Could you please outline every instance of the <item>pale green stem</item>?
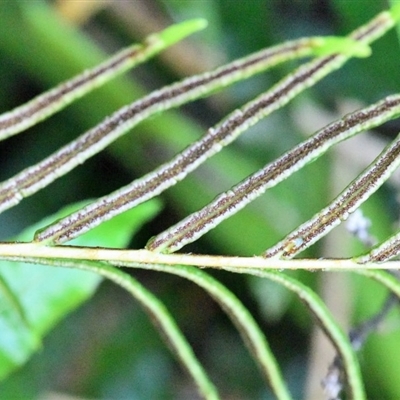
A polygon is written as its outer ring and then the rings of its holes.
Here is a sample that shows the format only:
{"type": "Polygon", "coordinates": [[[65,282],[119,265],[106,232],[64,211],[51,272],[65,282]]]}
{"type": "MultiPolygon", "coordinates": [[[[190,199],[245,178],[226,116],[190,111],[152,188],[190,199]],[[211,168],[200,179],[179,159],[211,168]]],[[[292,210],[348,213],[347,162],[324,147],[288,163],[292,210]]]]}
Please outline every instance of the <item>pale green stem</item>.
{"type": "Polygon", "coordinates": [[[191,347],[163,303],[143,286],[135,279],[126,273],[116,268],[106,264],[87,261],[71,260],[57,260],[55,259],[39,260],[32,258],[27,262],[59,267],[78,269],[92,272],[100,275],[112,281],[126,290],[141,304],[150,317],[151,320],[159,330],[174,354],[193,379],[202,398],[209,400],[217,400],[220,398],[215,387],[209,379],[206,373],[196,357],[191,347]]]}
{"type": "Polygon", "coordinates": [[[318,322],[320,327],[325,333],[335,348],[343,364],[343,369],[346,376],[349,398],[353,400],[362,400],[366,399],[358,360],[347,335],[339,326],[324,303],[311,289],[300,282],[286,275],[272,271],[244,268],[223,268],[226,270],[237,273],[243,273],[265,278],[269,279],[285,287],[296,294],[299,299],[306,305],[307,309],[311,312],[318,322]]]}
{"type": "Polygon", "coordinates": [[[198,19],[174,25],[157,34],[153,34],[146,38],[143,44],[134,45],[123,50],[95,68],[88,70],[73,78],[40,95],[27,103],[9,112],[0,115],[0,141],[24,130],[47,118],[89,92],[104,84],[118,75],[139,64],[189,35],[204,28],[206,24],[206,20],[198,19]]]}
{"type": "Polygon", "coordinates": [[[112,248],[61,246],[46,246],[33,242],[28,243],[0,243],[0,260],[30,257],[41,259],[58,259],[102,261],[118,264],[129,263],[159,264],[168,265],[191,265],[200,267],[221,269],[225,267],[281,270],[290,269],[303,269],[312,271],[321,270],[349,270],[361,268],[366,269],[387,269],[393,270],[400,269],[400,261],[388,261],[384,265],[376,263],[359,264],[352,259],[290,259],[286,260],[274,259],[268,259],[261,257],[237,257],[185,254],[165,254],[144,250],[124,250],[112,248]]]}

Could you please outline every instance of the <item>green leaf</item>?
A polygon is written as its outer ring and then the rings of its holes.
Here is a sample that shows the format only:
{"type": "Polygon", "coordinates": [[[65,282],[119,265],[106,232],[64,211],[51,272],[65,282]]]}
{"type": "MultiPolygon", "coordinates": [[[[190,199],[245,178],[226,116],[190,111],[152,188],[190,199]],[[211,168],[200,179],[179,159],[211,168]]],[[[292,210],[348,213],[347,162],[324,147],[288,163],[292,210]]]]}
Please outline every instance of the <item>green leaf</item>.
{"type": "Polygon", "coordinates": [[[90,271],[109,279],[129,292],[141,305],[149,315],[153,323],[160,332],[176,357],[191,376],[195,383],[201,396],[205,399],[210,400],[218,400],[219,397],[216,389],[196,357],[192,349],[165,306],[162,302],[135,279],[119,269],[101,262],[96,262],[73,260],[66,261],[49,259],[44,261],[45,265],[58,266],[86,271],[90,271]]]}
{"type": "Polygon", "coordinates": [[[324,37],[321,41],[321,47],[315,49],[313,53],[320,56],[333,54],[337,53],[341,53],[346,55],[358,57],[362,58],[367,57],[371,55],[371,48],[366,44],[352,39],[347,37],[339,37],[334,36],[330,37],[324,37]]]}
{"type": "Polygon", "coordinates": [[[174,25],[166,29],[159,34],[155,34],[148,39],[152,40],[153,39],[159,42],[159,47],[162,49],[175,43],[194,33],[207,27],[207,20],[199,18],[187,21],[174,25]]]}
{"type": "MultiPolygon", "coordinates": [[[[398,360],[400,356],[400,345],[399,338],[400,328],[398,323],[400,314],[397,306],[390,317],[386,319],[378,331],[369,337],[365,347],[362,351],[363,370],[365,375],[364,379],[371,394],[371,398],[378,397],[384,392],[387,399],[398,398],[400,391],[400,383],[396,376],[398,376],[398,368],[394,360],[398,360]],[[371,364],[375,366],[373,370],[370,369],[371,364]]],[[[400,301],[400,283],[398,279],[388,271],[365,269],[358,269],[353,272],[371,279],[355,279],[354,291],[357,295],[354,313],[355,318],[359,321],[368,318],[378,310],[387,295],[385,288],[395,295],[400,301]]]]}
{"type": "MultiPolygon", "coordinates": [[[[0,273],[0,379],[4,378],[16,368],[26,362],[33,352],[40,348],[41,338],[61,319],[67,314],[90,297],[97,287],[101,279],[98,275],[89,272],[12,262],[0,262],[0,273]]],[[[112,220],[101,225],[87,234],[73,241],[74,245],[122,247],[127,245],[133,232],[137,230],[143,223],[154,216],[159,209],[159,203],[152,201],[120,215],[112,220]]],[[[19,235],[17,240],[22,241],[31,240],[35,231],[41,226],[48,224],[56,218],[60,218],[84,205],[80,203],[64,208],[55,216],[46,219],[35,226],[30,227],[19,235]]]]}
{"type": "Polygon", "coordinates": [[[250,313],[240,300],[227,288],[210,275],[200,269],[191,266],[177,265],[170,266],[166,265],[131,263],[120,264],[127,267],[142,268],[174,274],[180,276],[193,282],[204,289],[221,307],[237,328],[243,340],[257,364],[263,376],[268,383],[273,394],[280,400],[290,400],[291,396],[283,380],[280,370],[261,329],[250,313]]]}
{"type": "Polygon", "coordinates": [[[341,359],[343,364],[343,369],[347,382],[349,398],[362,400],[365,399],[365,392],[360,370],[360,366],[348,337],[335,320],[330,312],[320,297],[312,290],[297,280],[287,275],[264,269],[225,267],[223,269],[234,272],[248,274],[269,279],[281,285],[298,296],[299,300],[304,304],[318,322],[321,328],[330,340],[341,359]]]}

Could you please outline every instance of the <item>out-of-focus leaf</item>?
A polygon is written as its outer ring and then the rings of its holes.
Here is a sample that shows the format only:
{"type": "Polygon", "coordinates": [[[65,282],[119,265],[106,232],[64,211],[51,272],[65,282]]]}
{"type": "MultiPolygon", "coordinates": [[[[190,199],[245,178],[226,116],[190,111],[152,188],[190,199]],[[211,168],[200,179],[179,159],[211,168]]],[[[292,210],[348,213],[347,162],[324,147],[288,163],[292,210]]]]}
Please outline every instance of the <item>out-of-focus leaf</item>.
{"type": "Polygon", "coordinates": [[[208,21],[209,25],[206,31],[202,32],[202,37],[208,42],[210,46],[216,46],[220,41],[222,35],[219,10],[217,0],[209,0],[205,2],[195,0],[191,0],[183,2],[178,0],[161,1],[164,5],[175,18],[177,20],[183,20],[192,18],[198,18],[200,16],[208,21]]]}
{"type": "MultiPolygon", "coordinates": [[[[366,385],[372,398],[393,399],[398,398],[400,391],[400,383],[397,378],[398,374],[398,364],[397,360],[400,360],[400,340],[399,311],[397,307],[391,316],[392,318],[386,318],[378,331],[369,337],[365,347],[362,351],[362,364],[366,385]]],[[[354,291],[357,299],[356,308],[354,313],[358,323],[370,317],[379,311],[388,293],[382,285],[377,285],[377,283],[364,277],[356,276],[354,291]]]]}
{"type": "MultiPolygon", "coordinates": [[[[342,95],[344,94],[374,101],[388,93],[398,91],[400,86],[397,77],[399,65],[398,60],[399,47],[395,31],[393,30],[386,35],[372,46],[373,57],[361,62],[354,62],[351,69],[338,74],[343,83],[340,90],[342,95]]],[[[344,33],[348,28],[348,26],[356,26],[371,17],[389,8],[387,3],[371,1],[358,1],[336,0],[332,3],[332,7],[336,13],[337,26],[334,30],[338,33],[344,33]]]]}
{"type": "MultiPolygon", "coordinates": [[[[101,279],[98,275],[86,272],[12,262],[1,262],[0,267],[0,275],[3,288],[0,292],[0,378],[3,378],[18,366],[22,365],[34,351],[40,348],[41,338],[62,318],[68,313],[91,296],[101,279]]],[[[73,241],[77,245],[120,247],[126,246],[132,234],[136,230],[146,221],[155,215],[159,208],[159,202],[148,202],[133,210],[124,213],[73,241]]],[[[31,240],[35,231],[52,220],[65,215],[82,206],[82,204],[75,205],[64,208],[56,215],[45,220],[23,232],[17,239],[21,241],[31,240]]]]}

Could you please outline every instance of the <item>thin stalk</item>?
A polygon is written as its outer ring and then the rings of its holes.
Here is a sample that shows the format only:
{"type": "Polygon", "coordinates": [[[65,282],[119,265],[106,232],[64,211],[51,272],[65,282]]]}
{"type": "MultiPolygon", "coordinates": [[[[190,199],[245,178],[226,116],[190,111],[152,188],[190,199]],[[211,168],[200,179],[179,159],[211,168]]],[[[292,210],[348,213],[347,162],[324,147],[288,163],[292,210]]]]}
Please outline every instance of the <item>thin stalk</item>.
{"type": "Polygon", "coordinates": [[[142,121],[155,114],[165,110],[173,108],[206,95],[214,91],[267,69],[282,62],[296,58],[312,54],[313,50],[325,46],[323,38],[310,38],[297,40],[273,47],[253,54],[240,60],[235,61],[214,71],[187,78],[182,81],[158,90],[131,104],[120,109],[102,122],[59,150],[37,164],[27,168],[13,177],[0,184],[0,212],[18,204],[23,198],[35,193],[106,147],[112,142],[142,121]]]}
{"type": "Polygon", "coordinates": [[[311,289],[300,282],[284,274],[272,271],[244,268],[223,268],[231,272],[248,274],[269,279],[285,287],[289,290],[296,294],[318,322],[320,327],[328,337],[335,348],[341,360],[347,383],[347,391],[350,399],[355,400],[362,400],[366,399],[360,368],[358,360],[347,335],[339,326],[324,303],[311,289]]]}
{"type": "Polygon", "coordinates": [[[329,205],[304,224],[297,228],[284,239],[266,251],[263,256],[268,258],[272,257],[285,259],[293,257],[314,243],[343,221],[377,190],[390,176],[395,169],[400,165],[400,134],[392,143],[387,146],[376,160],[355,180],[329,205]]]}
{"type": "Polygon", "coordinates": [[[388,261],[384,265],[375,263],[360,264],[351,259],[290,259],[286,260],[268,259],[261,257],[236,257],[205,255],[183,254],[165,254],[144,250],[123,250],[112,248],[61,246],[44,246],[34,242],[28,243],[0,243],[0,260],[25,260],[26,256],[43,260],[47,259],[101,261],[117,264],[122,264],[127,262],[149,264],[176,265],[190,265],[205,268],[212,268],[221,269],[226,267],[235,268],[269,269],[276,270],[286,270],[305,269],[310,271],[323,270],[355,270],[361,268],[367,270],[383,268],[389,270],[400,269],[400,261],[388,261]]]}
{"type": "MultiPolygon", "coordinates": [[[[138,263],[128,263],[124,264],[118,263],[119,267],[126,266],[132,268],[138,268],[164,272],[180,276],[193,282],[207,291],[226,313],[238,330],[274,394],[278,400],[290,400],[291,398],[273,354],[270,349],[265,336],[248,310],[232,292],[207,273],[191,266],[146,264],[138,263]]],[[[171,339],[176,333],[171,334],[171,321],[161,321],[161,317],[166,318],[164,314],[168,314],[163,305],[141,285],[128,275],[106,264],[87,261],[54,259],[43,259],[32,257],[22,258],[18,261],[36,264],[42,264],[75,268],[93,271],[112,280],[129,291],[146,309],[150,315],[155,317],[157,324],[163,331],[168,333],[168,340],[171,345],[171,339]]],[[[179,355],[178,350],[182,352],[181,348],[185,349],[184,356],[188,350],[174,337],[174,341],[180,344],[172,343],[172,347],[174,351],[184,363],[186,369],[190,363],[183,356],[179,355]]],[[[190,373],[198,381],[199,370],[190,373]]],[[[175,331],[179,328],[175,327],[175,331]]]]}
{"type": "Polygon", "coordinates": [[[131,276],[124,272],[112,266],[106,264],[87,261],[69,260],[39,260],[31,259],[30,262],[57,267],[61,267],[77,269],[88,271],[98,274],[112,281],[126,290],[140,303],[156,327],[162,334],[161,336],[165,339],[172,352],[192,378],[196,386],[201,397],[207,400],[217,400],[220,398],[215,387],[197,359],[191,347],[177,325],[175,321],[161,301],[131,276]]]}
{"type": "Polygon", "coordinates": [[[247,346],[254,359],[257,363],[263,376],[269,385],[276,398],[280,400],[288,400],[292,398],[289,393],[274,356],[269,347],[264,334],[248,310],[234,294],[223,285],[211,276],[197,268],[190,266],[175,265],[171,266],[152,264],[147,265],[138,263],[137,264],[127,263],[119,266],[123,266],[149,269],[169,273],[180,276],[193,282],[207,291],[226,313],[238,330],[244,342],[247,346]]]}
{"type": "MultiPolygon", "coordinates": [[[[376,331],[387,316],[389,312],[394,306],[398,304],[398,300],[394,294],[391,294],[384,303],[378,313],[368,319],[357,326],[351,329],[348,336],[353,349],[357,352],[362,348],[370,335],[376,331]]],[[[339,396],[343,390],[343,364],[342,359],[339,354],[337,354],[328,368],[328,372],[322,381],[322,385],[325,393],[330,400],[339,400],[343,397],[339,396]]]]}
{"type": "Polygon", "coordinates": [[[38,96],[27,103],[1,115],[0,116],[0,140],[3,140],[28,128],[49,117],[91,91],[131,68],[147,60],[151,57],[196,31],[203,29],[206,25],[206,20],[197,19],[174,25],[157,34],[153,34],[146,38],[144,43],[131,46],[121,51],[103,63],[92,69],[87,70],[75,77],[38,96]]]}
{"type": "Polygon", "coordinates": [[[226,192],[221,194],[214,200],[202,209],[190,215],[166,231],[158,235],[148,247],[150,250],[169,252],[177,251],[185,245],[194,241],[237,212],[262,194],[268,189],[273,187],[306,165],[322,155],[332,146],[365,130],[370,129],[398,116],[400,112],[400,95],[392,95],[373,105],[350,114],[340,120],[330,124],[322,129],[313,136],[286,153],[275,161],[269,164],[226,192]]]}

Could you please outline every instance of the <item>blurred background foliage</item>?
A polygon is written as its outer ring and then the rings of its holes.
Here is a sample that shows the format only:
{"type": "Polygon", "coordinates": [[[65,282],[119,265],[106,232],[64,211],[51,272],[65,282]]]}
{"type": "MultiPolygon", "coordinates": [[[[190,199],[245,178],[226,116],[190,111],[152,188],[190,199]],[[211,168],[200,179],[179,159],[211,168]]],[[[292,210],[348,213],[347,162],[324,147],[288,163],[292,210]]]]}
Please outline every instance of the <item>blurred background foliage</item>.
{"type": "MultiPolygon", "coordinates": [[[[53,1],[0,1],[0,110],[7,111],[103,59],[109,54],[173,23],[195,17],[205,17],[209,22],[209,27],[140,67],[87,96],[53,117],[22,134],[0,143],[0,180],[6,179],[22,169],[38,161],[100,121],[115,110],[154,89],[282,41],[303,36],[346,34],[389,6],[386,1],[308,0],[207,0],[53,1]]],[[[59,324],[43,343],[43,349],[25,366],[0,384],[1,398],[54,399],[64,394],[79,398],[149,399],[196,398],[192,383],[176,363],[149,320],[127,294],[105,281],[92,299],[59,324]]],[[[287,107],[259,123],[226,149],[162,196],[163,210],[132,239],[131,248],[141,248],[151,236],[166,228],[290,148],[328,122],[354,109],[399,91],[399,44],[394,30],[373,45],[373,57],[354,60],[294,101],[287,107]]],[[[167,112],[144,123],[74,171],[0,216],[0,237],[3,241],[69,203],[106,194],[150,170],[182,149],[227,114],[262,92],[293,69],[298,62],[292,62],[177,110],[167,112]]],[[[400,127],[396,121],[383,126],[368,139],[375,153],[364,152],[357,141],[345,145],[346,152],[332,152],[291,177],[185,250],[189,252],[241,255],[258,254],[320,209],[379,153],[384,141],[396,134],[400,127]]],[[[179,278],[156,273],[135,271],[134,275],[165,302],[181,327],[225,399],[267,399],[271,397],[236,331],[220,309],[201,289],[179,278]]],[[[312,399],[333,355],[330,345],[319,340],[307,311],[282,288],[264,280],[218,272],[212,272],[242,300],[262,326],[281,366],[294,398],[312,399]]],[[[346,274],[296,272],[297,277],[313,287],[322,295],[342,325],[347,327],[366,318],[379,309],[386,292],[363,277],[346,274]]],[[[400,398],[400,313],[395,309],[380,333],[373,334],[360,354],[370,400],[400,398]]],[[[362,210],[372,221],[372,233],[381,240],[393,231],[398,212],[395,185],[387,185],[366,203],[362,210]]],[[[344,230],[337,230],[305,254],[312,257],[353,255],[365,250],[344,230]]]]}

